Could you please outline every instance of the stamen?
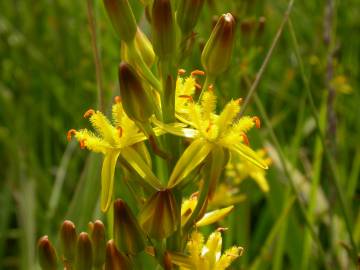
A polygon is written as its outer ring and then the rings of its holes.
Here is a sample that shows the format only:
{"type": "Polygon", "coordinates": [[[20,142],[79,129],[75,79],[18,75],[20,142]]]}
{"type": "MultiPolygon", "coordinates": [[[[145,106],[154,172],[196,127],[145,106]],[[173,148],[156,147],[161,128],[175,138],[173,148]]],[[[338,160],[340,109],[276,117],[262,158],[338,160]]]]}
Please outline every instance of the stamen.
{"type": "Polygon", "coordinates": [[[202,88],[202,87],[199,83],[195,83],[195,87],[197,90],[201,90],[202,88]]]}
{"type": "Polygon", "coordinates": [[[95,112],[93,109],[90,109],[86,111],[83,116],[85,118],[87,118],[96,113],[95,112]]]}
{"type": "Polygon", "coordinates": [[[191,76],[193,76],[193,77],[197,75],[204,76],[205,74],[205,72],[201,70],[195,70],[191,72],[191,76]]]}
{"type": "Polygon", "coordinates": [[[80,147],[81,149],[85,149],[85,140],[81,140],[80,142],[79,140],[80,147]]]}
{"type": "Polygon", "coordinates": [[[209,124],[206,130],[206,132],[209,132],[212,126],[212,124],[210,121],[209,124]]]}
{"type": "Polygon", "coordinates": [[[193,102],[193,97],[189,95],[179,95],[178,97],[187,99],[191,102],[193,102]]]}
{"type": "Polygon", "coordinates": [[[184,69],[179,69],[178,71],[178,75],[184,75],[186,72],[186,70],[184,69]]]}
{"type": "Polygon", "coordinates": [[[72,136],[76,134],[77,131],[74,129],[70,129],[67,133],[67,140],[70,141],[71,141],[72,136]]]}
{"type": "Polygon", "coordinates": [[[261,126],[261,122],[259,118],[260,117],[255,116],[253,117],[252,118],[255,123],[256,128],[260,128],[261,126]]]}
{"type": "Polygon", "coordinates": [[[114,102],[117,103],[121,103],[121,97],[119,96],[115,96],[114,98],[114,102]]]}
{"type": "Polygon", "coordinates": [[[191,216],[189,215],[193,212],[192,211],[189,207],[189,210],[188,208],[182,216],[184,217],[191,216]]]}
{"type": "Polygon", "coordinates": [[[250,144],[247,136],[243,131],[241,135],[241,136],[243,140],[243,142],[247,145],[249,145],[250,144]]]}
{"type": "Polygon", "coordinates": [[[123,130],[122,127],[119,126],[117,129],[119,137],[121,138],[123,134],[123,130]]]}
{"type": "Polygon", "coordinates": [[[195,192],[194,193],[190,195],[190,199],[198,198],[199,194],[199,191],[195,192]]]}
{"type": "Polygon", "coordinates": [[[208,87],[208,91],[213,92],[214,90],[214,85],[212,84],[211,83],[208,87]]]}
{"type": "Polygon", "coordinates": [[[234,101],[239,105],[241,105],[243,101],[243,99],[241,98],[239,98],[234,101]]]}
{"type": "Polygon", "coordinates": [[[217,232],[221,232],[220,233],[228,230],[228,228],[224,227],[220,227],[216,229],[217,232]]]}

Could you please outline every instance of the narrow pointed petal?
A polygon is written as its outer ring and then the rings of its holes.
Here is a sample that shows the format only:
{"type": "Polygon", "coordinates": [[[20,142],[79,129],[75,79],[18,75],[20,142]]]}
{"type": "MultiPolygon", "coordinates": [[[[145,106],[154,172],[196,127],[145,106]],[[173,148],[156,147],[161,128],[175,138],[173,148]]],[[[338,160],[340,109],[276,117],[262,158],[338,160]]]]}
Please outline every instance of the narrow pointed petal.
{"type": "Polygon", "coordinates": [[[228,149],[233,151],[238,154],[243,158],[247,160],[257,166],[263,169],[268,169],[268,165],[264,163],[264,162],[262,159],[257,153],[247,146],[239,143],[239,144],[229,146],[228,149]]]}
{"type": "Polygon", "coordinates": [[[101,209],[104,213],[108,210],[111,203],[113,191],[114,181],[114,176],[116,164],[118,157],[120,153],[119,151],[110,151],[105,155],[102,167],[101,178],[101,209]]]}
{"type": "Polygon", "coordinates": [[[206,213],[196,224],[197,227],[205,226],[216,222],[224,218],[225,217],[233,210],[234,206],[232,205],[230,206],[225,208],[219,209],[206,213]]]}

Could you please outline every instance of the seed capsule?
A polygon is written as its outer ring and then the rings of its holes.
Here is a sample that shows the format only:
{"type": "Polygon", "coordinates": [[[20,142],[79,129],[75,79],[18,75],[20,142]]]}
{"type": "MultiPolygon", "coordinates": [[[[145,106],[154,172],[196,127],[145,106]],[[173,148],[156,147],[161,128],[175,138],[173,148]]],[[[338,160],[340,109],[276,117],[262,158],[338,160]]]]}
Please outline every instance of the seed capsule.
{"type": "Polygon", "coordinates": [[[202,53],[201,60],[207,74],[211,76],[215,77],[224,72],[228,67],[231,59],[232,51],[234,43],[235,31],[235,20],[233,16],[229,13],[228,13],[221,16],[212,32],[210,37],[206,44],[202,53]]]}

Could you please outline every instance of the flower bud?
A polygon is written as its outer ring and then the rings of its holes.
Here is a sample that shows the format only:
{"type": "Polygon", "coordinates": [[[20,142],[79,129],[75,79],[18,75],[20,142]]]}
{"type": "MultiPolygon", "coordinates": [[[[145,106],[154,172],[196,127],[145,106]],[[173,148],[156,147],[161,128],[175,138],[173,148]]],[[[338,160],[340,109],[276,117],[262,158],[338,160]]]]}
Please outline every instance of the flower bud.
{"type": "Polygon", "coordinates": [[[107,242],[106,251],[105,270],[129,270],[133,269],[131,263],[131,262],[127,256],[122,253],[118,251],[113,240],[111,240],[107,242]]]}
{"type": "MultiPolygon", "coordinates": [[[[155,54],[151,43],[144,33],[138,28],[135,37],[135,45],[140,55],[148,67],[150,67],[153,65],[155,58],[155,54]]],[[[138,60],[134,59],[130,54],[129,56],[129,51],[128,46],[123,41],[121,44],[121,56],[122,60],[123,60],[130,63],[134,66],[136,66],[136,61],[138,60]]]]}
{"type": "Polygon", "coordinates": [[[70,263],[74,262],[75,256],[77,237],[75,226],[72,221],[66,220],[65,220],[62,225],[60,229],[60,241],[63,257],[66,263],[70,263]]]}
{"type": "Polygon", "coordinates": [[[40,265],[43,270],[56,270],[57,268],[57,258],[55,250],[51,243],[48,239],[48,236],[44,236],[39,240],[38,245],[38,257],[40,265]]]}
{"type": "Polygon", "coordinates": [[[130,6],[128,0],[104,0],[105,7],[113,26],[119,35],[121,39],[128,43],[134,39],[137,27],[135,18],[130,6]]]}
{"type": "Polygon", "coordinates": [[[105,260],[105,251],[106,243],[105,232],[105,228],[103,224],[100,220],[97,220],[92,226],[91,237],[93,248],[94,257],[93,260],[93,264],[94,266],[99,268],[104,264],[105,260]]]}
{"type": "Polygon", "coordinates": [[[152,11],[152,32],[154,48],[155,51],[160,60],[167,60],[173,58],[176,51],[176,34],[173,15],[171,4],[171,0],[154,0],[152,11]]]}
{"type": "Polygon", "coordinates": [[[210,37],[205,46],[201,58],[202,64],[206,71],[208,76],[215,77],[222,73],[228,68],[231,58],[234,41],[235,33],[235,20],[233,16],[229,13],[222,15],[219,19],[215,27],[212,32],[210,37]]]}
{"type": "Polygon", "coordinates": [[[123,101],[123,107],[128,117],[135,121],[142,122],[142,123],[147,121],[153,113],[153,107],[150,98],[147,93],[144,89],[141,83],[141,80],[134,69],[129,64],[125,62],[121,62],[119,68],[119,80],[121,97],[123,101]]]}
{"type": "Polygon", "coordinates": [[[197,22],[204,3],[204,0],[182,0],[179,2],[179,6],[177,12],[176,19],[177,17],[177,22],[183,34],[187,35],[188,34],[192,31],[195,26],[197,22]]]}
{"type": "Polygon", "coordinates": [[[175,231],[180,223],[180,210],[177,204],[174,196],[171,190],[167,189],[156,192],[154,195],[153,194],[150,198],[146,203],[139,216],[139,221],[142,227],[149,235],[151,237],[159,239],[168,237],[170,235],[175,231]]]}
{"type": "Polygon", "coordinates": [[[91,269],[93,260],[92,247],[91,242],[87,233],[83,232],[79,235],[76,248],[75,269],[91,269]]]}
{"type": "Polygon", "coordinates": [[[114,203],[114,238],[117,248],[124,253],[134,255],[144,250],[145,248],[145,238],[144,234],[131,210],[123,200],[117,199],[114,203]]]}

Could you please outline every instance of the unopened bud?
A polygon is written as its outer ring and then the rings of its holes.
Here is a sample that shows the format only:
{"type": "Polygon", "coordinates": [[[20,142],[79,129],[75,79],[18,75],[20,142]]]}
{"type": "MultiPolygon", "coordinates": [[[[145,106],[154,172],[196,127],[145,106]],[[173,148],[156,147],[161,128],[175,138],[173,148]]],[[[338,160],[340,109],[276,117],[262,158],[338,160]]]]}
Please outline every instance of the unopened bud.
{"type": "Polygon", "coordinates": [[[44,236],[39,240],[38,245],[38,255],[39,263],[41,267],[41,269],[46,270],[56,270],[57,268],[57,258],[55,250],[52,245],[48,238],[48,236],[44,236]]]}
{"type": "Polygon", "coordinates": [[[195,26],[197,22],[204,3],[204,0],[180,0],[179,5],[176,18],[177,18],[177,22],[181,30],[185,35],[190,33],[193,29],[195,26]]]}
{"type": "Polygon", "coordinates": [[[74,223],[68,220],[65,220],[62,225],[60,229],[60,241],[63,258],[64,259],[66,263],[70,263],[74,262],[77,238],[76,229],[74,223]]]}
{"type": "Polygon", "coordinates": [[[222,15],[219,19],[215,27],[212,32],[210,37],[205,46],[201,58],[202,64],[206,71],[209,76],[215,77],[224,72],[228,67],[230,63],[234,42],[235,32],[235,20],[233,16],[229,13],[222,15]]]}
{"type": "Polygon", "coordinates": [[[171,4],[171,0],[154,0],[152,11],[152,32],[154,48],[155,51],[160,60],[169,59],[173,58],[175,53],[176,47],[176,34],[173,15],[171,4]]]}
{"type": "Polygon", "coordinates": [[[154,195],[153,194],[150,198],[146,203],[139,216],[139,221],[142,227],[149,235],[151,237],[159,239],[168,237],[170,235],[176,230],[179,223],[180,210],[177,204],[174,196],[171,190],[167,189],[156,192],[154,195]]]}
{"type": "MultiPolygon", "coordinates": [[[[137,50],[144,61],[149,68],[153,65],[155,58],[155,54],[151,43],[144,33],[138,28],[135,37],[135,45],[137,50]]],[[[123,41],[121,44],[121,56],[122,60],[123,60],[130,63],[135,66],[137,65],[136,61],[139,61],[133,57],[129,54],[129,50],[127,44],[123,41]]]]}
{"type": "Polygon", "coordinates": [[[152,116],[153,112],[153,107],[150,98],[147,93],[144,89],[141,83],[141,79],[133,68],[129,64],[125,62],[121,62],[119,68],[119,80],[121,97],[123,101],[123,107],[128,117],[135,121],[141,122],[145,122],[152,116]]]}
{"type": "Polygon", "coordinates": [[[145,236],[131,210],[123,200],[117,199],[114,203],[114,238],[117,248],[124,253],[134,255],[144,250],[145,248],[145,236]]]}
{"type": "Polygon", "coordinates": [[[133,270],[131,262],[127,256],[121,252],[118,251],[113,240],[111,240],[107,242],[106,251],[105,270],[133,270]]]}
{"type": "Polygon", "coordinates": [[[120,38],[126,42],[130,42],[134,39],[137,27],[135,18],[129,3],[128,0],[103,0],[108,14],[113,26],[117,32],[120,36],[120,38]]]}
{"type": "Polygon", "coordinates": [[[93,258],[93,262],[94,266],[100,268],[104,264],[105,260],[106,236],[105,238],[105,228],[103,224],[100,220],[98,220],[93,223],[91,235],[92,242],[93,248],[93,253],[94,257],[93,258]]]}
{"type": "Polygon", "coordinates": [[[76,269],[91,269],[93,260],[92,247],[91,242],[87,233],[83,232],[79,235],[76,249],[75,268],[76,269]]]}

